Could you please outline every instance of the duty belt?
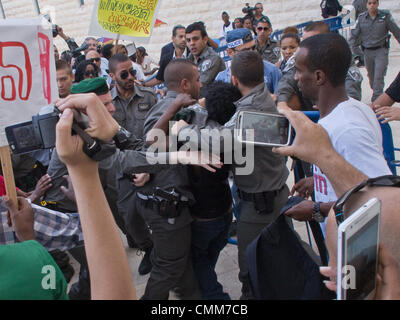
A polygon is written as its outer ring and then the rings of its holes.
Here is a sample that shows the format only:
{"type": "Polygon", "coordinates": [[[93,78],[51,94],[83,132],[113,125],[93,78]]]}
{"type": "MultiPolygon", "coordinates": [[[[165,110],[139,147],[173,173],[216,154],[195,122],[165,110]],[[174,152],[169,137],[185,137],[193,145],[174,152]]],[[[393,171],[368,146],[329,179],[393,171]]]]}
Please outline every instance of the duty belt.
{"type": "Polygon", "coordinates": [[[363,46],[362,47],[363,50],[367,49],[370,50],[377,50],[383,48],[387,48],[387,47],[386,45],[382,45],[382,46],[371,47],[367,48],[363,46]]]}
{"type": "Polygon", "coordinates": [[[260,198],[262,196],[276,196],[283,190],[284,186],[283,186],[279,189],[271,191],[267,191],[258,193],[248,193],[238,189],[238,192],[239,198],[245,201],[249,201],[253,202],[260,198]]]}
{"type": "MultiPolygon", "coordinates": [[[[138,192],[136,193],[139,199],[147,201],[149,200],[158,201],[161,199],[152,195],[146,195],[139,192],[138,192]]],[[[189,198],[188,198],[185,196],[181,196],[179,200],[183,202],[189,202],[189,198]]]]}

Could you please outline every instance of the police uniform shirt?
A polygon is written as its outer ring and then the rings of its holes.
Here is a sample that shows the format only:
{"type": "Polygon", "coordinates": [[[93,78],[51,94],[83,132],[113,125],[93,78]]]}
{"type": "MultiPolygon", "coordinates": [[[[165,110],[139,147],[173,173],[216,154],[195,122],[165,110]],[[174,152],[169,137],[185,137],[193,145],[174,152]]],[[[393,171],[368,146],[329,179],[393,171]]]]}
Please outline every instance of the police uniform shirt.
{"type": "Polygon", "coordinates": [[[361,14],[358,18],[355,25],[352,30],[352,36],[350,41],[354,46],[359,38],[361,41],[361,45],[366,48],[373,48],[384,47],[387,45],[388,35],[389,30],[400,43],[400,29],[395,22],[390,12],[386,10],[378,10],[377,16],[373,18],[369,15],[368,11],[361,14]]]}
{"type": "Polygon", "coordinates": [[[207,85],[213,82],[218,74],[220,72],[226,69],[225,64],[223,60],[212,48],[207,46],[200,55],[196,61],[194,56],[191,52],[188,59],[193,62],[197,65],[200,77],[200,81],[203,85],[207,85]]]}
{"type": "Polygon", "coordinates": [[[133,94],[131,98],[127,100],[120,96],[116,86],[112,89],[111,94],[115,108],[116,108],[115,112],[113,116],[119,124],[134,135],[139,139],[143,137],[143,128],[145,119],[147,114],[150,110],[157,102],[157,98],[152,89],[141,87],[135,85],[133,94]]]}
{"type": "MultiPolygon", "coordinates": [[[[267,191],[279,190],[286,182],[289,172],[286,166],[284,157],[272,152],[272,147],[254,146],[254,159],[247,159],[248,163],[254,160],[254,169],[250,174],[242,175],[238,174],[237,168],[243,167],[243,164],[236,163],[234,158],[233,160],[232,169],[237,187],[241,190],[248,193],[257,193],[267,191]]],[[[231,131],[232,136],[231,140],[220,139],[221,144],[218,149],[226,152],[233,152],[233,144],[231,145],[235,133],[234,133],[239,112],[243,110],[277,113],[275,104],[266,85],[263,83],[257,86],[248,94],[235,103],[237,112],[233,116],[224,126],[212,126],[209,122],[205,129],[214,129],[218,130],[222,133],[227,134],[227,129],[231,131]]],[[[194,150],[200,146],[209,146],[211,151],[215,147],[212,143],[216,133],[212,130],[202,131],[197,125],[188,125],[180,130],[178,134],[178,140],[188,144],[187,146],[194,150]],[[187,137],[191,137],[188,142],[187,137]]]]}
{"type": "Polygon", "coordinates": [[[257,39],[255,41],[257,53],[258,51],[262,58],[262,59],[274,64],[278,62],[281,56],[281,51],[278,42],[274,40],[268,39],[264,46],[262,46],[262,48],[257,39]]]}

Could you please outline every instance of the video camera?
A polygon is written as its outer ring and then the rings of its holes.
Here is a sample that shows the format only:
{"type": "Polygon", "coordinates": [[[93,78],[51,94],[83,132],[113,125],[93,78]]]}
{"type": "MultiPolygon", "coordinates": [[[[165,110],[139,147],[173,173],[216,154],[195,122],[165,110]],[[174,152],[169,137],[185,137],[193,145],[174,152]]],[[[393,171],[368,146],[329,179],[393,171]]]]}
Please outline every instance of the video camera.
{"type": "Polygon", "coordinates": [[[82,51],[84,51],[88,48],[88,44],[85,42],[81,45],[82,46],[72,51],[71,52],[72,56],[75,58],[79,57],[80,56],[82,51]]]}
{"type": "MultiPolygon", "coordinates": [[[[14,154],[19,154],[31,152],[37,150],[54,148],[56,140],[56,125],[59,119],[61,112],[54,105],[49,105],[42,108],[38,115],[33,116],[31,121],[9,126],[5,128],[6,135],[10,148],[14,154]]],[[[88,126],[88,121],[87,117],[82,115],[74,110],[74,121],[72,127],[72,134],[77,134],[84,140],[83,152],[95,161],[100,161],[109,157],[116,151],[116,147],[114,141],[106,143],[97,139],[91,137],[84,131],[88,126]]]]}
{"type": "Polygon", "coordinates": [[[252,18],[254,17],[256,9],[255,7],[250,7],[249,3],[246,3],[246,8],[245,6],[242,10],[242,12],[248,16],[250,16],[252,18]]]}

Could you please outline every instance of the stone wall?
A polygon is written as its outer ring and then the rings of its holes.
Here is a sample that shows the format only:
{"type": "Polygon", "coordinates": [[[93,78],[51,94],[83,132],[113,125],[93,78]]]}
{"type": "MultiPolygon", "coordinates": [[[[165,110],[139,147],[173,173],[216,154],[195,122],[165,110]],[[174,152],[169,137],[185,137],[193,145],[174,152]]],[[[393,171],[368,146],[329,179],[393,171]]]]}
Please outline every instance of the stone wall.
{"type": "MultiPolygon", "coordinates": [[[[232,0],[228,1],[218,0],[162,0],[158,18],[168,24],[155,29],[149,43],[144,45],[155,59],[159,58],[160,48],[166,43],[170,41],[172,27],[177,24],[187,25],[195,21],[204,21],[210,36],[214,38],[219,37],[222,24],[221,17],[221,11],[227,11],[230,15],[232,22],[235,17],[243,16],[241,10],[244,6],[246,1],[240,0],[232,0]]],[[[46,9],[55,8],[56,23],[63,27],[66,34],[76,39],[79,44],[87,36],[94,0],[85,0],[85,6],[79,10],[78,0],[38,0],[43,14],[46,9]]],[[[307,21],[320,19],[320,0],[308,0],[304,1],[294,0],[270,0],[261,1],[264,5],[264,14],[268,15],[275,29],[277,29],[307,21]]],[[[2,0],[5,13],[7,18],[23,18],[36,16],[33,0],[2,0]]],[[[396,20],[400,25],[400,0],[381,0],[380,7],[391,10],[396,20]]],[[[61,52],[67,48],[62,39],[58,38],[54,41],[61,52]]],[[[342,5],[351,4],[352,0],[341,0],[342,5]]],[[[396,41],[392,41],[394,50],[398,50],[399,46],[396,41]]],[[[257,1],[249,2],[253,6],[257,1]]]]}

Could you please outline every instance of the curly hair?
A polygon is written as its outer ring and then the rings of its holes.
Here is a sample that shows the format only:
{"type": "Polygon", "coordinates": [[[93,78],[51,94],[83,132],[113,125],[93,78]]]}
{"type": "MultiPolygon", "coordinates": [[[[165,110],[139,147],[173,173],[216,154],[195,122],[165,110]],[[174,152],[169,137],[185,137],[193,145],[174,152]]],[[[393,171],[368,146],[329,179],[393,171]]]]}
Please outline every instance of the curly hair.
{"type": "Polygon", "coordinates": [[[202,96],[206,99],[206,108],[208,112],[208,118],[213,120],[217,122],[222,125],[229,121],[236,112],[236,107],[234,104],[234,102],[238,101],[242,96],[238,88],[237,88],[231,84],[220,81],[218,81],[207,86],[203,88],[202,92],[202,96]]]}

